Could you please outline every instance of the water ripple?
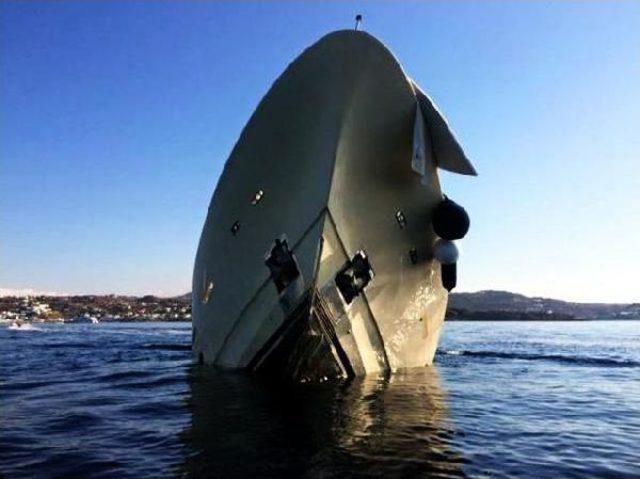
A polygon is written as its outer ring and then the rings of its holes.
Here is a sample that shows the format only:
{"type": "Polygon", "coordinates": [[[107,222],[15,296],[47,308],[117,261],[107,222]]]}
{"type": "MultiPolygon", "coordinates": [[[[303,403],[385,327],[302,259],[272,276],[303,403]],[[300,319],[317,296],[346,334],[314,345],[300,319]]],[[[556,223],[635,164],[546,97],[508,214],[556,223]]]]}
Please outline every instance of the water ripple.
{"type": "Polygon", "coordinates": [[[640,433],[640,323],[492,324],[447,323],[436,367],[395,374],[388,378],[362,378],[348,382],[297,385],[281,384],[192,364],[189,325],[166,324],[42,325],[43,335],[0,329],[0,477],[183,478],[212,477],[413,477],[545,478],[640,477],[640,453],[636,443],[640,433]]]}
{"type": "Polygon", "coordinates": [[[572,356],[553,354],[538,354],[516,353],[496,351],[451,350],[449,351],[440,351],[438,355],[465,356],[483,358],[511,359],[533,361],[553,361],[570,364],[589,366],[618,367],[628,367],[635,368],[640,367],[640,362],[632,360],[623,359],[605,358],[578,356],[572,356]]]}

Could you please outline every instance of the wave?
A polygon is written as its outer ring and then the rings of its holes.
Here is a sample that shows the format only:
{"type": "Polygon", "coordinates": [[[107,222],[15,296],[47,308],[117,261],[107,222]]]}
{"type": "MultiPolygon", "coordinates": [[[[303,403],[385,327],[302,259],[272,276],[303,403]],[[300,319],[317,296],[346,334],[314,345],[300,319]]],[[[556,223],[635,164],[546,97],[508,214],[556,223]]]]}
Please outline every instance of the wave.
{"type": "Polygon", "coordinates": [[[167,332],[165,333],[175,334],[190,335],[193,333],[192,332],[191,328],[187,329],[170,329],[164,330],[167,332]]]}
{"type": "Polygon", "coordinates": [[[127,370],[129,371],[124,371],[112,373],[100,376],[96,378],[98,381],[105,382],[116,382],[121,380],[146,378],[152,375],[153,373],[149,371],[127,370]]]}
{"type": "Polygon", "coordinates": [[[191,351],[191,344],[147,344],[142,347],[144,349],[153,350],[176,351],[191,351]]]}
{"type": "Polygon", "coordinates": [[[509,359],[537,361],[535,360],[562,362],[560,363],[588,366],[625,367],[640,367],[640,362],[631,360],[608,358],[603,358],[580,356],[571,356],[556,354],[515,353],[496,351],[480,351],[458,350],[446,350],[442,351],[438,351],[438,355],[445,355],[475,357],[509,359]]]}
{"type": "Polygon", "coordinates": [[[57,342],[55,343],[44,343],[36,346],[41,348],[50,349],[97,349],[96,344],[92,343],[70,342],[57,342]]]}
{"type": "Polygon", "coordinates": [[[17,331],[35,331],[39,332],[43,331],[43,330],[28,323],[20,325],[14,323],[7,327],[8,330],[17,331]]]}
{"type": "Polygon", "coordinates": [[[192,335],[191,329],[184,329],[186,330],[178,329],[160,329],[156,330],[152,329],[144,329],[134,326],[129,326],[131,327],[116,329],[109,329],[107,334],[118,335],[125,335],[129,336],[131,335],[138,336],[142,335],[149,336],[156,336],[179,335],[192,335]]]}

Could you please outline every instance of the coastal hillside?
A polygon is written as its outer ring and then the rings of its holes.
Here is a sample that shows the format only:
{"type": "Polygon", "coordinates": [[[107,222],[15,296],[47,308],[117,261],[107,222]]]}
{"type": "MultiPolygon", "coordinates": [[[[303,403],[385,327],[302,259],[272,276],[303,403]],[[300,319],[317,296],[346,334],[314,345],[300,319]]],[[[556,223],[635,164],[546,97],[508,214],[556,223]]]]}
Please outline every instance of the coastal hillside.
{"type": "MultiPolygon", "coordinates": [[[[0,321],[22,320],[27,321],[65,321],[84,320],[95,318],[100,321],[191,321],[191,292],[183,295],[169,298],[149,295],[140,297],[108,295],[62,296],[49,296],[43,295],[23,297],[10,296],[0,297],[0,321]]],[[[640,303],[627,304],[575,303],[540,297],[530,297],[510,292],[489,290],[470,293],[450,293],[447,315],[447,320],[582,320],[605,319],[640,319],[640,303]]]]}
{"type": "Polygon", "coordinates": [[[622,304],[592,303],[578,303],[539,297],[530,297],[505,291],[486,290],[472,293],[450,293],[447,315],[447,319],[452,320],[581,320],[604,319],[640,319],[640,303],[622,304]]]}

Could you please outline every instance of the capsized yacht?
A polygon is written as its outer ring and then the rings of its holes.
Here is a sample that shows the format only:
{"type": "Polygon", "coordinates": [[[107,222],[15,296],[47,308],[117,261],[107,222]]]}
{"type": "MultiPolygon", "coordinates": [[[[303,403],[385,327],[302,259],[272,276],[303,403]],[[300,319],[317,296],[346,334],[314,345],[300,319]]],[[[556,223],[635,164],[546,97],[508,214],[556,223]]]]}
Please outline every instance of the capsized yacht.
{"type": "Polygon", "coordinates": [[[466,234],[470,221],[464,209],[442,193],[438,176],[438,168],[465,175],[477,174],[436,105],[406,73],[386,46],[365,31],[348,30],[330,33],[305,50],[274,83],[249,120],[228,159],[210,203],[195,260],[193,276],[193,354],[199,362],[282,376],[302,381],[380,373],[432,363],[444,319],[448,291],[455,287],[458,251],[454,242],[466,234]]]}

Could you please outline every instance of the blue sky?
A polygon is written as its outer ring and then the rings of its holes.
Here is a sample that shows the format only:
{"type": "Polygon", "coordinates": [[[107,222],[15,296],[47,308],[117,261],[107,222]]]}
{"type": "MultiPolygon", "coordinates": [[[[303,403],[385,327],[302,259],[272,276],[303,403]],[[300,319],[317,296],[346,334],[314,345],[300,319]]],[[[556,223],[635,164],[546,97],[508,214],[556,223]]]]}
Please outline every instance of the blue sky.
{"type": "Polygon", "coordinates": [[[364,14],[364,28],[388,45],[407,71],[440,105],[481,175],[477,179],[443,174],[443,187],[451,197],[467,207],[472,219],[470,234],[462,241],[459,290],[500,289],[580,301],[640,301],[640,2],[452,2],[364,3],[62,2],[4,2],[0,4],[0,288],[77,293],[177,294],[189,291],[194,254],[209,200],[225,161],[246,121],[274,80],[297,54],[329,31],[352,27],[355,13],[364,14]]]}

